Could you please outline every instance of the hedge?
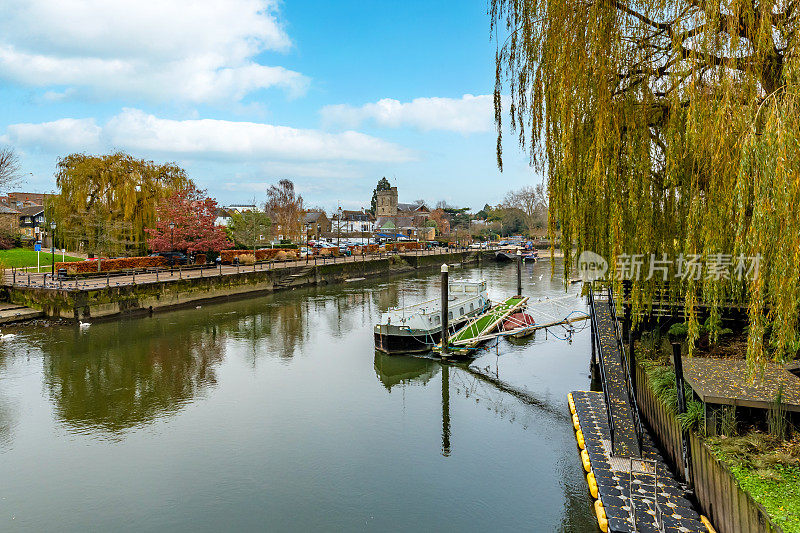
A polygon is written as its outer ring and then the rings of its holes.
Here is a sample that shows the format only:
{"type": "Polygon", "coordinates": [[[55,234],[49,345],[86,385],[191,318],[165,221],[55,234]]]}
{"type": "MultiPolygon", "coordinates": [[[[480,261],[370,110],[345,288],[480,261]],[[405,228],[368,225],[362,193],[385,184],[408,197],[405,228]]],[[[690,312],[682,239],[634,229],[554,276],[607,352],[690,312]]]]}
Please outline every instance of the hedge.
{"type": "Polygon", "coordinates": [[[146,256],[144,257],[138,257],[84,261],[68,262],[59,262],[55,263],[55,269],[57,270],[62,268],[66,269],[68,274],[103,272],[132,269],[139,269],[153,267],[168,266],[168,260],[163,257],[154,257],[146,256]]]}
{"type": "MultiPolygon", "coordinates": [[[[268,249],[259,249],[255,251],[255,257],[257,261],[280,259],[279,254],[283,254],[285,259],[299,258],[299,250],[288,248],[272,248],[268,249]]],[[[235,261],[236,257],[247,255],[253,255],[253,250],[237,249],[239,250],[224,250],[220,252],[220,258],[223,263],[231,263],[235,261]]]]}
{"type": "Polygon", "coordinates": [[[388,251],[394,250],[399,251],[404,251],[420,249],[420,243],[415,241],[413,242],[402,242],[386,243],[385,248],[388,251]]]}

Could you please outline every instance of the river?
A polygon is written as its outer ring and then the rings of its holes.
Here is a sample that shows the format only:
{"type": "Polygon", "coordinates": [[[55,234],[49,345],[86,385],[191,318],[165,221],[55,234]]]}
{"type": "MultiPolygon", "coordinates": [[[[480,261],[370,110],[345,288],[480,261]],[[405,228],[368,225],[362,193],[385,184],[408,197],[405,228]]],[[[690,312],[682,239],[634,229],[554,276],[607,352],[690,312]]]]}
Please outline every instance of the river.
{"type": "MultiPolygon", "coordinates": [[[[373,349],[372,326],[386,308],[439,294],[438,271],[285,292],[254,299],[218,303],[141,318],[93,323],[89,328],[41,323],[2,330],[15,336],[0,343],[0,531],[191,531],[252,530],[279,531],[519,531],[592,531],[596,528],[565,398],[568,391],[589,389],[589,329],[577,331],[568,343],[562,329],[523,341],[501,341],[497,350],[486,351],[470,365],[443,365],[432,359],[381,355],[373,349]]],[[[514,293],[517,281],[513,264],[493,264],[451,270],[451,277],[485,278],[494,299],[514,293]]],[[[565,295],[560,279],[550,279],[550,261],[525,265],[523,292],[535,299],[565,295]]],[[[582,301],[575,297],[575,309],[585,309],[582,301]]]]}

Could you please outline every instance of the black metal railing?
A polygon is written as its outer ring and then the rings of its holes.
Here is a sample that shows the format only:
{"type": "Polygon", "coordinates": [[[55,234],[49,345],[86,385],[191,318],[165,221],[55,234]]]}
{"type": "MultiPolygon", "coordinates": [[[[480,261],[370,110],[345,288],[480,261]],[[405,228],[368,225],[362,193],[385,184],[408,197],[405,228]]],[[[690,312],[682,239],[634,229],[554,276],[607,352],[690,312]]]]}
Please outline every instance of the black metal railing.
{"type": "Polygon", "coordinates": [[[625,373],[626,383],[630,406],[633,413],[639,455],[641,456],[643,437],[643,427],[641,421],[638,404],[632,382],[631,375],[633,370],[630,366],[625,347],[622,332],[617,313],[616,304],[613,293],[613,289],[609,286],[607,289],[608,293],[608,299],[613,322],[615,338],[621,357],[622,367],[625,373]]]}
{"type": "MultiPolygon", "coordinates": [[[[146,267],[135,269],[127,269],[110,272],[90,272],[53,276],[49,273],[38,273],[22,272],[18,269],[11,269],[10,277],[12,286],[34,287],[65,290],[80,290],[82,284],[86,287],[89,282],[105,280],[107,286],[136,285],[136,276],[155,275],[157,281],[177,278],[181,279],[185,273],[199,272],[202,277],[219,276],[254,271],[262,271],[283,268],[290,264],[294,266],[320,265],[359,261],[358,254],[350,256],[326,256],[316,255],[303,258],[258,261],[249,264],[239,263],[220,264],[208,263],[196,265],[184,265],[168,267],[146,267]],[[130,276],[131,280],[120,284],[116,279],[130,276]],[[230,271],[232,267],[236,268],[235,272],[230,271]]],[[[471,251],[467,246],[448,246],[422,250],[394,250],[363,254],[363,261],[386,258],[402,254],[417,255],[435,255],[439,254],[471,251]]],[[[493,250],[493,246],[481,250],[493,250]]]]}
{"type": "Polygon", "coordinates": [[[602,387],[606,405],[606,410],[612,449],[614,449],[615,435],[614,421],[611,412],[611,404],[607,384],[608,383],[604,361],[601,339],[597,325],[598,324],[595,306],[595,292],[593,284],[589,282],[589,290],[588,295],[592,335],[594,336],[601,377],[602,387]]]}

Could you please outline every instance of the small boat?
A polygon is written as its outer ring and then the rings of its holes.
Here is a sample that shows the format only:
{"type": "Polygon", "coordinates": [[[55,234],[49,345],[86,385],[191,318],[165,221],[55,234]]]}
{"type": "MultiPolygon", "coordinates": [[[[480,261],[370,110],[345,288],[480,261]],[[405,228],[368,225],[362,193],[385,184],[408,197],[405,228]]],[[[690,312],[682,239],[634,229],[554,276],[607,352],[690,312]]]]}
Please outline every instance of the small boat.
{"type": "MultiPolygon", "coordinates": [[[[510,331],[522,328],[527,328],[535,325],[535,321],[532,316],[524,312],[520,311],[508,316],[502,325],[502,331],[510,331]]],[[[525,330],[523,330],[513,335],[515,337],[522,337],[527,336],[533,333],[533,329],[525,330]]]]}
{"type": "MultiPolygon", "coordinates": [[[[508,317],[524,309],[529,298],[517,295],[508,298],[472,319],[454,333],[448,340],[448,354],[453,355],[469,355],[483,342],[496,336],[496,332],[508,317]]],[[[442,352],[441,342],[434,347],[434,351],[442,352]]]]}
{"type": "MultiPolygon", "coordinates": [[[[375,348],[380,351],[391,354],[417,353],[428,352],[441,338],[442,319],[441,314],[441,299],[437,297],[429,300],[404,307],[391,309],[382,315],[380,323],[374,325],[374,334],[375,348]]],[[[453,328],[458,328],[473,317],[481,314],[491,307],[491,302],[488,296],[485,280],[452,280],[448,287],[448,325],[453,328]]]]}
{"type": "Polygon", "coordinates": [[[517,261],[519,256],[525,262],[534,262],[538,260],[538,253],[536,250],[532,250],[522,251],[521,255],[518,256],[516,252],[510,251],[505,251],[501,250],[496,252],[495,257],[497,261],[517,261]]]}

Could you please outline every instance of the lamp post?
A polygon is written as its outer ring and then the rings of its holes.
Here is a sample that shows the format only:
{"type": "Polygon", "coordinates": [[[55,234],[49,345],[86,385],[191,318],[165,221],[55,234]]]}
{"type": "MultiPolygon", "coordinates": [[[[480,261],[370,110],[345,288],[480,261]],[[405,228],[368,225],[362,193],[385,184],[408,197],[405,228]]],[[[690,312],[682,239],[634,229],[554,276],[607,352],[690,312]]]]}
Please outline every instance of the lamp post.
{"type": "Polygon", "coordinates": [[[50,224],[51,232],[50,236],[51,244],[51,280],[54,275],[54,257],[55,259],[54,250],[54,231],[56,227],[55,221],[51,221],[50,224]]]}
{"type": "Polygon", "coordinates": [[[337,249],[340,245],[340,236],[342,219],[342,211],[341,206],[339,206],[337,212],[337,249]]]}
{"type": "Polygon", "coordinates": [[[171,231],[171,251],[174,251],[174,231],[175,225],[173,222],[169,222],[169,227],[171,231]]]}

